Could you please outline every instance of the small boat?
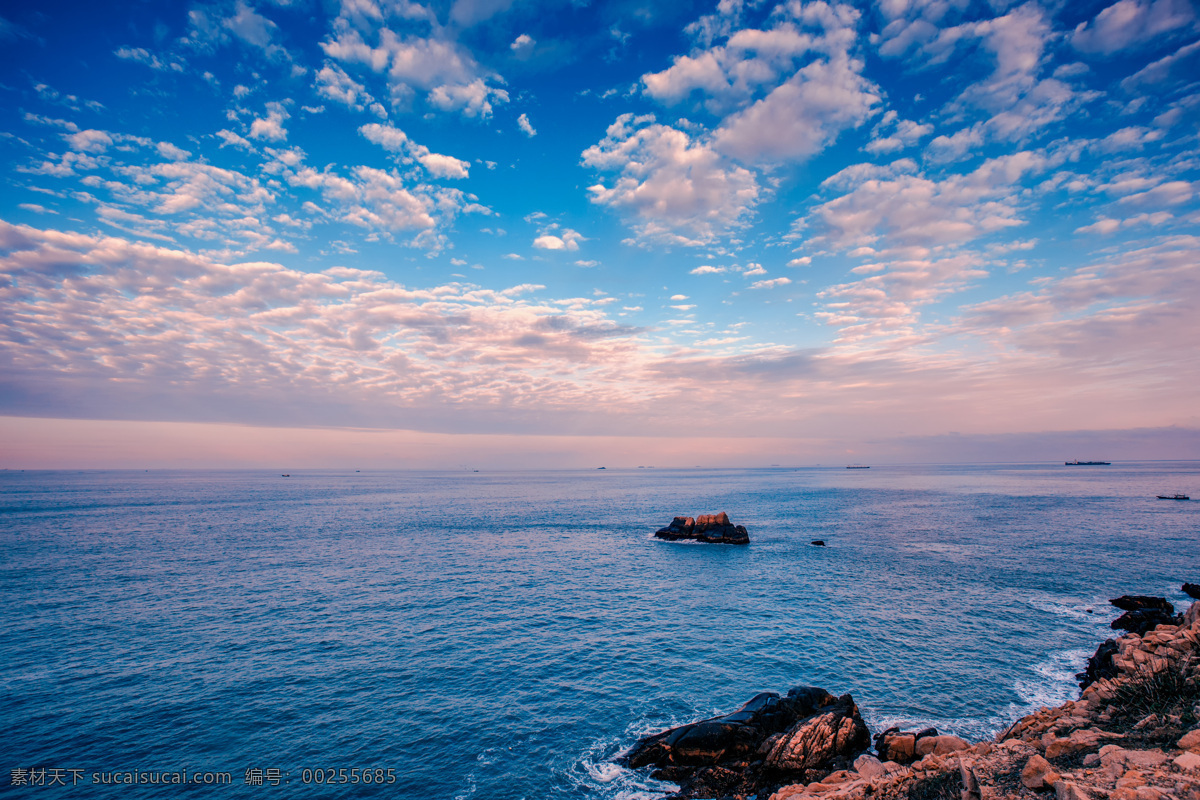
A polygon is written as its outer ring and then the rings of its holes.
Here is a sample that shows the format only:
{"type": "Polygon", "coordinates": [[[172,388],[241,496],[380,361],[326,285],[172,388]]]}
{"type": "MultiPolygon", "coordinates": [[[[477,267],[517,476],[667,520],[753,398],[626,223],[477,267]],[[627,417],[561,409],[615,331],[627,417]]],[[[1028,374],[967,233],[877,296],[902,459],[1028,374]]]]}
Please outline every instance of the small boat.
{"type": "Polygon", "coordinates": [[[1157,495],[1157,499],[1180,500],[1190,500],[1190,496],[1183,494],[1176,494],[1174,495],[1157,495]]]}
{"type": "Polygon", "coordinates": [[[286,474],[282,474],[281,477],[286,477],[284,478],[290,477],[290,474],[284,473],[286,474]]]}
{"type": "Polygon", "coordinates": [[[871,467],[868,465],[847,465],[845,469],[868,469],[871,467]]]}
{"type": "Polygon", "coordinates": [[[1083,466],[1111,465],[1111,462],[1097,461],[1084,461],[1074,460],[1072,461],[1063,462],[1068,466],[1076,465],[1083,466]]]}

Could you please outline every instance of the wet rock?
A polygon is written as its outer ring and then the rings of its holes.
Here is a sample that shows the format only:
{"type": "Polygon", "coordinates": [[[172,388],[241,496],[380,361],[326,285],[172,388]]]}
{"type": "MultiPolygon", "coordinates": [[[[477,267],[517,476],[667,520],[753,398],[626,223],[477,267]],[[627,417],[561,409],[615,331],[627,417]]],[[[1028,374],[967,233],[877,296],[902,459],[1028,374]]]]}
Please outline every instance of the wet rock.
{"type": "Polygon", "coordinates": [[[750,541],[746,529],[742,526],[732,524],[724,511],[718,514],[701,515],[694,519],[690,517],[675,517],[668,526],[655,532],[656,537],[672,541],[681,540],[693,540],[711,543],[746,544],[750,541]]]}
{"type": "Polygon", "coordinates": [[[902,731],[897,726],[886,730],[874,737],[875,750],[883,761],[894,761],[904,765],[917,758],[934,751],[936,744],[931,743],[925,746],[927,750],[923,754],[917,746],[922,740],[937,737],[939,733],[936,728],[928,728],[915,733],[902,731]]]}
{"type": "Polygon", "coordinates": [[[1164,598],[1151,596],[1128,595],[1109,600],[1111,604],[1123,611],[1152,610],[1160,610],[1170,614],[1174,614],[1174,606],[1164,598]]]}
{"type": "Polygon", "coordinates": [[[654,776],[680,784],[676,799],[760,795],[764,797],[784,783],[816,781],[828,777],[830,772],[849,768],[853,758],[869,745],[870,735],[850,695],[836,698],[819,688],[800,687],[790,690],[785,698],[773,693],[760,694],[733,713],[675,728],[644,738],[617,760],[632,768],[657,766],[654,776]]]}
{"type": "Polygon", "coordinates": [[[1118,654],[1119,649],[1114,639],[1108,639],[1099,646],[1093,656],[1089,658],[1086,669],[1075,676],[1080,685],[1081,691],[1097,681],[1103,679],[1109,679],[1117,677],[1119,671],[1114,661],[1114,656],[1118,654]]]}
{"type": "Polygon", "coordinates": [[[1124,630],[1141,636],[1152,630],[1160,624],[1171,625],[1179,621],[1172,613],[1156,608],[1131,610],[1120,616],[1109,625],[1113,630],[1124,630]]]}
{"type": "Polygon", "coordinates": [[[839,760],[844,763],[852,756],[865,750],[870,744],[869,732],[850,696],[846,694],[835,703],[789,729],[766,757],[766,765],[772,769],[795,771],[815,770],[828,767],[839,760]]]}
{"type": "Polygon", "coordinates": [[[826,546],[824,540],[812,540],[811,545],[815,546],[819,546],[823,547],[826,546]]]}
{"type": "Polygon", "coordinates": [[[1194,599],[1200,599],[1200,585],[1189,583],[1184,583],[1182,586],[1182,591],[1190,597],[1194,599]]]}

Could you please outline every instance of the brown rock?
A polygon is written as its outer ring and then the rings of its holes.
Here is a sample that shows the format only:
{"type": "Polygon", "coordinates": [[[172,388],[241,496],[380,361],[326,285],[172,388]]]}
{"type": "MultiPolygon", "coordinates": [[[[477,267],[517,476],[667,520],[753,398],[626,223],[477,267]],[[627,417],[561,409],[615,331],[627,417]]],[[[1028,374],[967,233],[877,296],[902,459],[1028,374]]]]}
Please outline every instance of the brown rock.
{"type": "Polygon", "coordinates": [[[1173,763],[1181,770],[1186,771],[1193,771],[1200,770],[1200,754],[1188,751],[1174,759],[1173,763]]]}
{"type": "Polygon", "coordinates": [[[765,765],[773,769],[788,770],[801,770],[814,769],[836,757],[853,757],[865,749],[870,744],[870,735],[850,695],[845,695],[835,704],[788,730],[778,741],[765,760],[765,765]]]}
{"type": "Polygon", "coordinates": [[[1040,790],[1051,786],[1058,780],[1058,775],[1046,759],[1038,755],[1034,755],[1028,761],[1021,774],[1021,781],[1024,786],[1032,790],[1040,790]]]}
{"type": "Polygon", "coordinates": [[[972,746],[967,741],[959,737],[952,735],[941,735],[933,738],[935,742],[933,753],[937,755],[947,755],[954,752],[968,749],[972,746]]]}
{"type": "Polygon", "coordinates": [[[1182,749],[1191,751],[1200,752],[1200,728],[1189,732],[1183,736],[1178,741],[1177,746],[1182,749]]]}
{"type": "Polygon", "coordinates": [[[1055,785],[1057,795],[1056,800],[1091,800],[1090,795],[1082,788],[1073,782],[1063,780],[1059,780],[1055,785]]]}

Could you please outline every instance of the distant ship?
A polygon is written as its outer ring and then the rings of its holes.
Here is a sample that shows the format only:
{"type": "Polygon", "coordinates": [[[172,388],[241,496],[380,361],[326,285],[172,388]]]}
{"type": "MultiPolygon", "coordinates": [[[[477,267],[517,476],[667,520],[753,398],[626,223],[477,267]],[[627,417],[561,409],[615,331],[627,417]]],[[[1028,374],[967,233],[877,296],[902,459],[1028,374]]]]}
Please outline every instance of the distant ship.
{"type": "Polygon", "coordinates": [[[1182,494],[1169,495],[1171,496],[1158,495],[1156,499],[1181,500],[1190,500],[1190,496],[1182,494]]]}
{"type": "Polygon", "coordinates": [[[1111,465],[1111,462],[1097,461],[1084,461],[1074,460],[1072,461],[1066,461],[1065,465],[1069,466],[1076,465],[1084,466],[1107,465],[1111,465]]]}
{"type": "Polygon", "coordinates": [[[847,465],[845,469],[868,469],[871,467],[867,465],[847,465]]]}

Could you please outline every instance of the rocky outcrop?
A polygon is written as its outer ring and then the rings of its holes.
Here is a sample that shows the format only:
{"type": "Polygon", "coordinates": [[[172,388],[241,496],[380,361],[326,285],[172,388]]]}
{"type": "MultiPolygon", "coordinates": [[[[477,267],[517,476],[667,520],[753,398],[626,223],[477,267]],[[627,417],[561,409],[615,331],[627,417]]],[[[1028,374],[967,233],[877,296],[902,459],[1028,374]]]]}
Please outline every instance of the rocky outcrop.
{"type": "Polygon", "coordinates": [[[1141,635],[1162,624],[1176,624],[1181,620],[1174,616],[1174,606],[1163,597],[1136,596],[1123,596],[1109,601],[1113,605],[1126,612],[1111,623],[1112,630],[1122,630],[1141,635]]]}
{"type": "Polygon", "coordinates": [[[845,771],[870,742],[869,732],[849,694],[837,699],[821,688],[800,687],[791,689],[784,698],[774,693],[759,694],[733,713],[678,727],[644,738],[618,760],[632,768],[657,767],[651,776],[681,785],[675,799],[763,796],[779,786],[799,780],[819,780],[838,770],[845,771]]]}
{"type": "Polygon", "coordinates": [[[736,544],[748,544],[750,540],[746,529],[742,526],[732,524],[725,512],[711,515],[701,515],[694,519],[690,517],[675,517],[669,526],[656,531],[655,536],[669,541],[684,540],[693,540],[711,543],[736,544]]]}
{"type": "Polygon", "coordinates": [[[1114,639],[1108,639],[1099,646],[1093,656],[1089,658],[1085,670],[1075,676],[1082,690],[1101,679],[1117,677],[1118,672],[1113,660],[1118,650],[1114,639]]]}
{"type": "MultiPolygon", "coordinates": [[[[770,800],[1051,800],[1200,800],[1200,601],[1183,614],[1180,624],[1161,624],[1142,635],[1128,633],[1100,647],[1108,652],[1106,675],[1092,680],[1077,701],[1042,710],[1018,720],[993,741],[969,744],[957,738],[889,729],[874,738],[880,758],[861,756],[851,772],[831,774],[820,781],[781,787],[770,800]]],[[[1124,609],[1128,611],[1165,610],[1160,607],[1124,609]]]]}
{"type": "MultiPolygon", "coordinates": [[[[657,766],[653,776],[681,784],[676,798],[704,798],[778,800],[1200,800],[1200,604],[1196,602],[1173,624],[1161,624],[1143,634],[1127,633],[1100,646],[1105,655],[1079,699],[1025,716],[991,741],[971,743],[933,729],[905,731],[892,727],[873,738],[878,756],[864,752],[867,733],[850,696],[835,698],[819,689],[796,689],[783,698],[773,694],[759,695],[736,712],[647,737],[624,757],[630,766],[657,766]]],[[[1124,611],[1165,610],[1161,606],[1124,611]]]]}
{"type": "Polygon", "coordinates": [[[1185,594],[1194,599],[1200,599],[1200,585],[1189,583],[1184,583],[1182,586],[1182,590],[1185,594]]]}
{"type": "Polygon", "coordinates": [[[940,735],[936,728],[929,728],[916,732],[906,732],[897,727],[892,727],[876,735],[873,740],[880,759],[885,762],[892,761],[902,764],[906,764],[936,749],[936,744],[927,743],[919,745],[922,740],[935,738],[940,735]]]}

